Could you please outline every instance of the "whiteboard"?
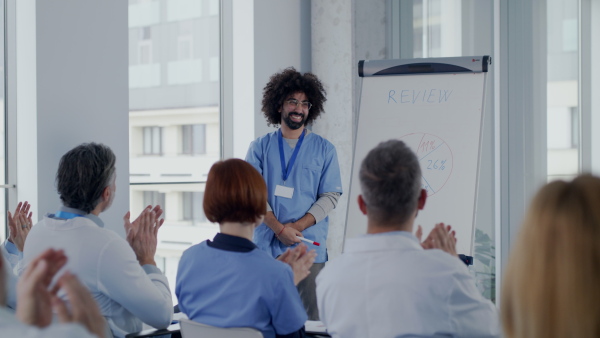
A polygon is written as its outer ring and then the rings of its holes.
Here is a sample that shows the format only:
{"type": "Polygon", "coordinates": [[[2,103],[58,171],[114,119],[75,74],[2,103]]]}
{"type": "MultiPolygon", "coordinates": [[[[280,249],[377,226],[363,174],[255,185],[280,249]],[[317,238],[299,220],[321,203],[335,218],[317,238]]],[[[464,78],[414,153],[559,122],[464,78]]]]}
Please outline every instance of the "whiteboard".
{"type": "Polygon", "coordinates": [[[419,211],[413,231],[421,224],[425,237],[436,223],[443,222],[451,225],[457,232],[457,253],[472,255],[481,129],[486,73],[462,73],[447,73],[375,76],[363,77],[359,116],[356,135],[345,238],[352,238],[366,233],[367,219],[360,211],[356,201],[361,189],[358,177],[360,165],[367,153],[381,142],[391,139],[403,140],[417,154],[422,172],[422,187],[427,190],[428,196],[424,209],[419,211]]]}

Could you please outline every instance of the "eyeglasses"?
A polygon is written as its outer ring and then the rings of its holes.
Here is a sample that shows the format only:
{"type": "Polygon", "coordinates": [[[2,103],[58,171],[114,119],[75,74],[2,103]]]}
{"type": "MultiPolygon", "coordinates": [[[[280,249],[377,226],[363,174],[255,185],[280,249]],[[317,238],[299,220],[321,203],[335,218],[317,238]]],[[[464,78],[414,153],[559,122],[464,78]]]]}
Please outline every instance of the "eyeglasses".
{"type": "Polygon", "coordinates": [[[312,104],[310,102],[306,101],[299,101],[295,99],[289,99],[285,101],[287,102],[287,104],[295,109],[296,108],[300,105],[302,109],[307,110],[309,110],[312,106],[312,104]]]}

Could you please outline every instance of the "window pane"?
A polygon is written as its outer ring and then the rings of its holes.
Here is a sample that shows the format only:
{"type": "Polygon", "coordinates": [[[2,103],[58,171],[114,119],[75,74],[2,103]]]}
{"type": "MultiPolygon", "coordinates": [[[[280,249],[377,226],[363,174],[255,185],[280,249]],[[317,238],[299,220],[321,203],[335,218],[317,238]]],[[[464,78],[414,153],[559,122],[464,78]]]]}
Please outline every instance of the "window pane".
{"type": "Polygon", "coordinates": [[[193,128],[193,142],[194,154],[205,154],[206,150],[205,148],[206,138],[205,134],[206,126],[207,125],[201,124],[199,125],[194,125],[193,128]]]}
{"type": "Polygon", "coordinates": [[[579,5],[578,0],[548,0],[547,5],[547,110],[547,163],[548,181],[559,179],[566,179],[574,177],[579,171],[579,92],[578,83],[579,79],[578,70],[579,65],[578,26],[579,5]]]}
{"type": "Polygon", "coordinates": [[[181,253],[191,245],[213,237],[219,228],[194,215],[203,215],[201,201],[197,196],[203,193],[205,180],[212,163],[220,159],[220,89],[218,64],[220,56],[219,34],[219,2],[212,0],[181,0],[176,2],[160,0],[129,0],[129,108],[131,143],[130,163],[131,201],[132,218],[145,207],[145,191],[153,191],[157,193],[153,199],[155,203],[161,203],[165,212],[165,222],[159,233],[157,255],[165,264],[164,269],[171,285],[174,286],[177,264],[181,253]],[[152,154],[161,156],[143,156],[152,154]]]}
{"type": "MultiPolygon", "coordinates": [[[[6,142],[5,113],[5,80],[0,81],[0,184],[6,184],[6,155],[5,151],[6,142]]],[[[5,1],[0,0],[0,74],[2,79],[6,78],[5,65],[5,1]]],[[[0,232],[0,240],[4,240],[8,231],[6,225],[6,193],[3,188],[0,192],[0,223],[5,230],[0,232]]],[[[12,208],[16,206],[8,206],[12,208]]]]}
{"type": "Polygon", "coordinates": [[[143,130],[143,140],[144,154],[151,154],[152,152],[152,131],[150,127],[144,127],[143,130]]]}
{"type": "Polygon", "coordinates": [[[159,127],[155,127],[153,128],[152,129],[152,153],[155,154],[161,154],[161,128],[159,127]]]}
{"type": "Polygon", "coordinates": [[[191,126],[189,125],[183,125],[185,126],[181,126],[182,140],[182,154],[191,154],[192,152],[192,135],[191,126]]]}

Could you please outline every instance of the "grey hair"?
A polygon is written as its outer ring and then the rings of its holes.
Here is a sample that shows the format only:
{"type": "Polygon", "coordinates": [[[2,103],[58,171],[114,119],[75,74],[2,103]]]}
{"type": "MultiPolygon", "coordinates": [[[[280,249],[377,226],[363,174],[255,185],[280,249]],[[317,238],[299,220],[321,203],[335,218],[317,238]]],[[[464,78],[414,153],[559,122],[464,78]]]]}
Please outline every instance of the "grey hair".
{"type": "Polygon", "coordinates": [[[397,140],[390,140],[381,143],[369,152],[361,164],[359,175],[363,199],[367,205],[369,216],[381,225],[404,224],[416,210],[421,188],[421,171],[418,159],[415,154],[404,142],[397,140]]]}
{"type": "Polygon", "coordinates": [[[94,143],[84,143],[74,148],[62,156],[56,176],[56,185],[60,198],[65,206],[81,210],[88,213],[95,209],[101,200],[102,193],[106,187],[112,184],[114,178],[116,157],[110,148],[102,144],[94,143]]]}

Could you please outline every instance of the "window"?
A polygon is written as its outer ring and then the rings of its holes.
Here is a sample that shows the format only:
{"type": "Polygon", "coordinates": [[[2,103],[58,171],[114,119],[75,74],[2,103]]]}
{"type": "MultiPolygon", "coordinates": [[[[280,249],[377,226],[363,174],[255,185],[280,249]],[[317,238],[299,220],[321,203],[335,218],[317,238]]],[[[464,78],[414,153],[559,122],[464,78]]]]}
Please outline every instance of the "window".
{"type": "Polygon", "coordinates": [[[195,125],[185,125],[181,126],[182,144],[182,149],[181,153],[189,155],[198,155],[206,153],[206,125],[202,124],[197,124],[195,125]]]}
{"type": "Polygon", "coordinates": [[[202,211],[202,199],[204,183],[211,165],[221,159],[220,82],[219,62],[220,54],[220,25],[219,2],[212,0],[183,0],[179,1],[151,0],[129,0],[129,106],[130,136],[130,206],[133,218],[148,204],[160,204],[165,211],[164,224],[159,233],[156,262],[161,261],[170,284],[174,286],[179,257],[189,246],[213,237],[218,230],[218,226],[207,222],[202,211]]]}
{"type": "MultiPolygon", "coordinates": [[[[165,205],[165,193],[161,193],[157,191],[143,191],[143,206],[144,208],[149,205],[159,205],[163,207],[164,209],[165,205]]],[[[164,213],[163,216],[164,218],[164,213]]]]}
{"type": "Polygon", "coordinates": [[[558,179],[568,179],[574,177],[580,171],[579,164],[579,69],[579,55],[578,30],[579,0],[548,0],[547,5],[547,142],[547,181],[558,179]]]}
{"type": "Polygon", "coordinates": [[[204,192],[181,192],[182,204],[182,219],[186,221],[192,221],[193,226],[197,224],[197,223],[208,222],[204,214],[202,206],[203,202],[204,192]]]}
{"type": "Polygon", "coordinates": [[[12,207],[13,209],[16,205],[10,207],[7,203],[7,194],[5,189],[8,187],[8,179],[7,170],[8,166],[6,153],[7,133],[5,121],[7,121],[6,114],[6,94],[5,81],[7,75],[5,71],[7,65],[5,57],[6,47],[5,35],[6,37],[5,1],[0,0],[0,56],[0,75],[3,80],[0,84],[0,186],[4,189],[0,190],[0,210],[1,224],[3,224],[5,231],[0,232],[0,240],[4,240],[5,236],[8,236],[8,229],[6,225],[6,209],[12,207]]]}
{"type": "Polygon", "coordinates": [[[152,47],[151,32],[150,27],[141,27],[140,30],[140,37],[138,43],[138,63],[143,65],[144,64],[152,64],[152,47]]]}
{"type": "Polygon", "coordinates": [[[162,155],[162,127],[143,127],[143,147],[145,155],[162,155]]]}
{"type": "Polygon", "coordinates": [[[193,25],[192,21],[184,21],[180,23],[179,29],[180,27],[179,35],[177,39],[177,44],[178,60],[186,60],[193,59],[193,44],[192,25],[193,25]]]}

